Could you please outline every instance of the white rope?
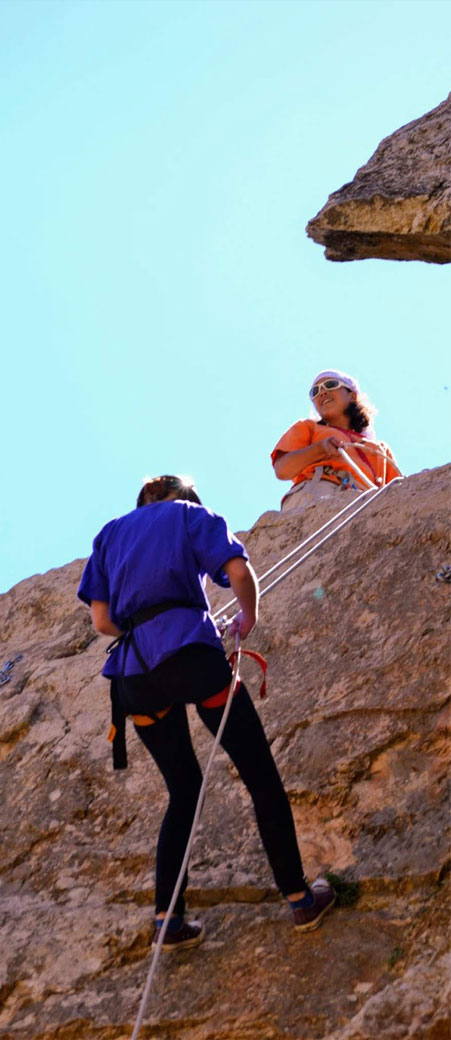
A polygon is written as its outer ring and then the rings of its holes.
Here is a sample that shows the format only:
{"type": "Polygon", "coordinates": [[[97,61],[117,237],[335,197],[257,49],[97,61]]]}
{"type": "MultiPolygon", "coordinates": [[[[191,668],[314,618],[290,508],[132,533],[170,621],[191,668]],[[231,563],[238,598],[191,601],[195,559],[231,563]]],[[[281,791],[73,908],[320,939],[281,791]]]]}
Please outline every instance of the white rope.
{"type": "Polygon", "coordinates": [[[359,449],[365,453],[374,454],[378,455],[382,458],[386,458],[397,468],[395,461],[386,448],[376,443],[365,440],[363,441],[345,441],[346,446],[359,449]]]}
{"type": "Polygon", "coordinates": [[[331,538],[341,529],[353,520],[357,514],[366,508],[372,502],[392,485],[397,482],[404,480],[403,476],[394,478],[390,483],[379,489],[372,495],[371,499],[368,499],[361,505],[355,511],[309,550],[260,593],[260,599],[264,597],[267,593],[279,584],[283,580],[303,562],[314,553],[317,549],[331,538]]]}
{"type": "MultiPolygon", "coordinates": [[[[296,547],[258,578],[259,584],[268,577],[276,570],[296,554],[349,510],[354,508],[357,505],[355,498],[341,510],[331,518],[316,531],[296,546],[296,547]]],[[[385,484],[385,473],[381,489],[371,482],[343,449],[340,449],[347,462],[356,470],[369,485],[367,490],[361,492],[360,498],[356,500],[360,503],[364,497],[373,492],[372,497],[376,497],[374,492],[378,492],[388,485],[385,484]]],[[[226,610],[237,602],[237,598],[235,597],[211,614],[215,621],[222,616],[226,610]]],[[[379,449],[375,449],[375,453],[379,454],[384,456],[384,462],[386,466],[387,453],[379,449]]],[[[400,481],[404,477],[400,476],[392,479],[391,483],[400,481]]],[[[360,510],[356,509],[352,512],[352,516],[360,510]]]]}
{"type": "Polygon", "coordinates": [[[358,513],[362,513],[362,510],[366,510],[368,505],[376,498],[389,488],[394,484],[405,478],[402,476],[395,476],[392,481],[383,488],[379,488],[370,498],[353,513],[339,524],[338,527],[334,527],[334,530],[329,531],[329,534],[327,535],[314,545],[308,552],[304,552],[302,556],[295,563],[288,567],[286,571],[273,581],[260,593],[260,599],[277,586],[278,582],[282,581],[301,564],[306,560],[322,545],[335,535],[337,535],[337,531],[341,530],[342,527],[346,527],[346,524],[350,523],[358,513]]]}
{"type": "MultiPolygon", "coordinates": [[[[374,454],[379,456],[383,461],[383,469],[382,486],[386,485],[387,462],[389,461],[392,468],[398,471],[398,477],[402,475],[394,459],[385,448],[379,445],[374,445],[366,443],[362,444],[358,442],[346,442],[347,447],[358,448],[366,454],[374,454]]],[[[341,453],[346,460],[359,474],[363,478],[365,476],[351,457],[346,453],[344,449],[339,449],[341,453]]]]}
{"type": "Polygon", "coordinates": [[[375,488],[378,486],[369,479],[363,471],[357,464],[354,460],[352,460],[348,454],[343,448],[338,448],[339,452],[346,462],[351,466],[367,488],[375,488]]]}
{"type": "Polygon", "coordinates": [[[137,1040],[142,1023],[151,987],[155,974],[160,954],[171,916],[183,882],[202,809],[206,788],[216,752],[226,724],[239,676],[239,670],[241,654],[239,635],[237,632],[235,639],[237,655],[232,674],[232,678],[221,720],[208,760],[203,779],[188,841],[184,857],[169,906],[162,926],[159,932],[158,939],[149,970],[131,1040],[137,1040]]]}
{"type": "MultiPolygon", "coordinates": [[[[378,489],[374,486],[361,494],[358,500],[354,500],[337,513],[320,528],[302,542],[261,576],[258,580],[262,581],[299,552],[328,527],[333,524],[353,506],[353,512],[349,516],[317,543],[278,578],[259,593],[261,598],[265,595],[323,544],[343,527],[353,520],[355,516],[368,506],[371,502],[385,491],[393,484],[398,483],[404,480],[403,475],[392,479],[390,483],[378,489]],[[364,497],[366,501],[361,504],[364,497]]],[[[218,609],[212,616],[215,620],[222,616],[227,609],[238,601],[236,597],[218,609]]]]}
{"type": "MultiPolygon", "coordinates": [[[[386,449],[380,445],[356,442],[346,442],[346,447],[351,447],[355,449],[359,449],[366,454],[374,454],[379,456],[383,461],[383,470],[382,485],[386,485],[386,480],[387,462],[390,462],[391,467],[397,470],[398,476],[402,475],[394,459],[386,449]]],[[[342,450],[344,449],[339,449],[342,455],[351,466],[363,476],[363,473],[349,455],[342,450]]]]}
{"type": "MultiPolygon", "coordinates": [[[[380,445],[372,444],[366,442],[362,444],[359,442],[347,442],[347,447],[358,448],[366,454],[373,454],[379,456],[383,461],[383,474],[382,483],[384,486],[386,482],[387,462],[389,462],[391,467],[396,470],[398,477],[403,475],[402,474],[395,460],[388,450],[380,445]]],[[[349,456],[349,462],[355,467],[353,460],[349,456]]]]}
{"type": "MultiPolygon", "coordinates": [[[[342,509],[325,523],[316,531],[301,542],[296,547],[258,578],[259,584],[268,577],[276,570],[294,556],[340,517],[351,509],[356,506],[356,500],[353,499],[342,509]]],[[[235,597],[219,608],[211,615],[215,619],[219,618],[230,606],[237,602],[237,598],[235,597]]],[[[357,501],[360,502],[364,496],[368,496],[372,489],[363,492],[357,501]]]]}

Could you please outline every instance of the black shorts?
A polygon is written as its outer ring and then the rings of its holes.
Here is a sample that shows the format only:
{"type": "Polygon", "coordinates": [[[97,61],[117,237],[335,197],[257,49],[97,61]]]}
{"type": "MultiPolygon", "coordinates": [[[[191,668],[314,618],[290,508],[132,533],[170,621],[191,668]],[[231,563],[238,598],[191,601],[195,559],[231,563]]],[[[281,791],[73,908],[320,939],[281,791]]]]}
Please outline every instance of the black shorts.
{"type": "Polygon", "coordinates": [[[233,673],[223,650],[201,643],[193,643],[184,647],[166,659],[148,673],[126,676],[117,679],[117,691],[122,708],[126,714],[143,714],[154,713],[176,703],[199,703],[229,687],[233,673]]]}

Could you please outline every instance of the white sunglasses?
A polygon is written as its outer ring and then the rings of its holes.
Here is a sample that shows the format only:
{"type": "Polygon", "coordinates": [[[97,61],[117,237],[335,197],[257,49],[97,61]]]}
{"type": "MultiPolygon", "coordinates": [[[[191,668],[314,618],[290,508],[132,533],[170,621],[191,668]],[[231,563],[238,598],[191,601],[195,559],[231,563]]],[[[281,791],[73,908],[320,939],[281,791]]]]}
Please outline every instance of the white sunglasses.
{"type": "Polygon", "coordinates": [[[349,388],[343,382],[338,379],[334,378],[329,378],[324,380],[319,383],[314,384],[311,388],[309,392],[310,399],[313,400],[318,394],[322,389],[327,390],[333,390],[338,388],[342,386],[349,390],[349,388]]]}

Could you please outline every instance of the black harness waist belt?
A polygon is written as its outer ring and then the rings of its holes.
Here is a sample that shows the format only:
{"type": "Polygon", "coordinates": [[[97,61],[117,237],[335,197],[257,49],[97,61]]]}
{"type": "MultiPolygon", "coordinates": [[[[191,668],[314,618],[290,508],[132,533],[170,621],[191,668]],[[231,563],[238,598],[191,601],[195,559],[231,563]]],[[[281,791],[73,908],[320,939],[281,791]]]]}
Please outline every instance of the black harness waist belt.
{"type": "Polygon", "coordinates": [[[134,636],[134,629],[144,623],[153,619],[163,613],[175,608],[205,609],[205,607],[187,601],[175,600],[167,600],[157,604],[144,608],[137,612],[128,619],[127,628],[124,634],[120,639],[124,644],[124,653],[121,677],[125,676],[126,659],[131,645],[136,657],[144,673],[148,675],[151,670],[147,665],[136,643],[134,636]]]}
{"type": "MultiPolygon", "coordinates": [[[[126,644],[126,655],[129,643],[134,642],[133,637],[133,632],[135,628],[148,621],[153,619],[159,615],[172,609],[182,607],[184,608],[206,610],[205,605],[196,604],[188,601],[172,599],[141,609],[131,616],[125,623],[125,631],[111,642],[106,649],[106,653],[109,654],[115,649],[122,644],[126,644]]],[[[149,670],[146,665],[145,670],[147,673],[149,670]]]]}
{"type": "Polygon", "coordinates": [[[187,601],[174,599],[165,601],[142,609],[137,612],[129,619],[132,629],[140,625],[171,609],[183,607],[184,608],[205,609],[205,607],[187,601]]]}
{"type": "Polygon", "coordinates": [[[202,610],[206,609],[205,604],[197,604],[188,601],[172,599],[143,608],[126,620],[125,625],[125,631],[108,646],[106,651],[107,655],[122,644],[124,648],[123,661],[121,675],[122,678],[125,673],[126,659],[131,645],[140,666],[146,675],[151,671],[148,667],[137,646],[134,636],[134,629],[144,623],[153,619],[163,613],[175,608],[184,608],[202,610]]]}

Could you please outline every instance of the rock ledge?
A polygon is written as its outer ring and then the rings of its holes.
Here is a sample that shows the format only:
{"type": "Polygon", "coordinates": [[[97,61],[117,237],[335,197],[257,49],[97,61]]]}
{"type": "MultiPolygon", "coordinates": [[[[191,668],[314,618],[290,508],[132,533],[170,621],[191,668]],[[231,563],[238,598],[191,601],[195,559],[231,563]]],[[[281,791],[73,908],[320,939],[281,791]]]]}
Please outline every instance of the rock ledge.
{"type": "Polygon", "coordinates": [[[442,264],[451,262],[451,95],[432,111],[404,126],[382,141],[367,164],[359,169],[352,181],[330,195],[326,204],[307,226],[307,235],[316,242],[325,246],[325,257],[336,262],[370,258],[423,261],[442,264]]]}

